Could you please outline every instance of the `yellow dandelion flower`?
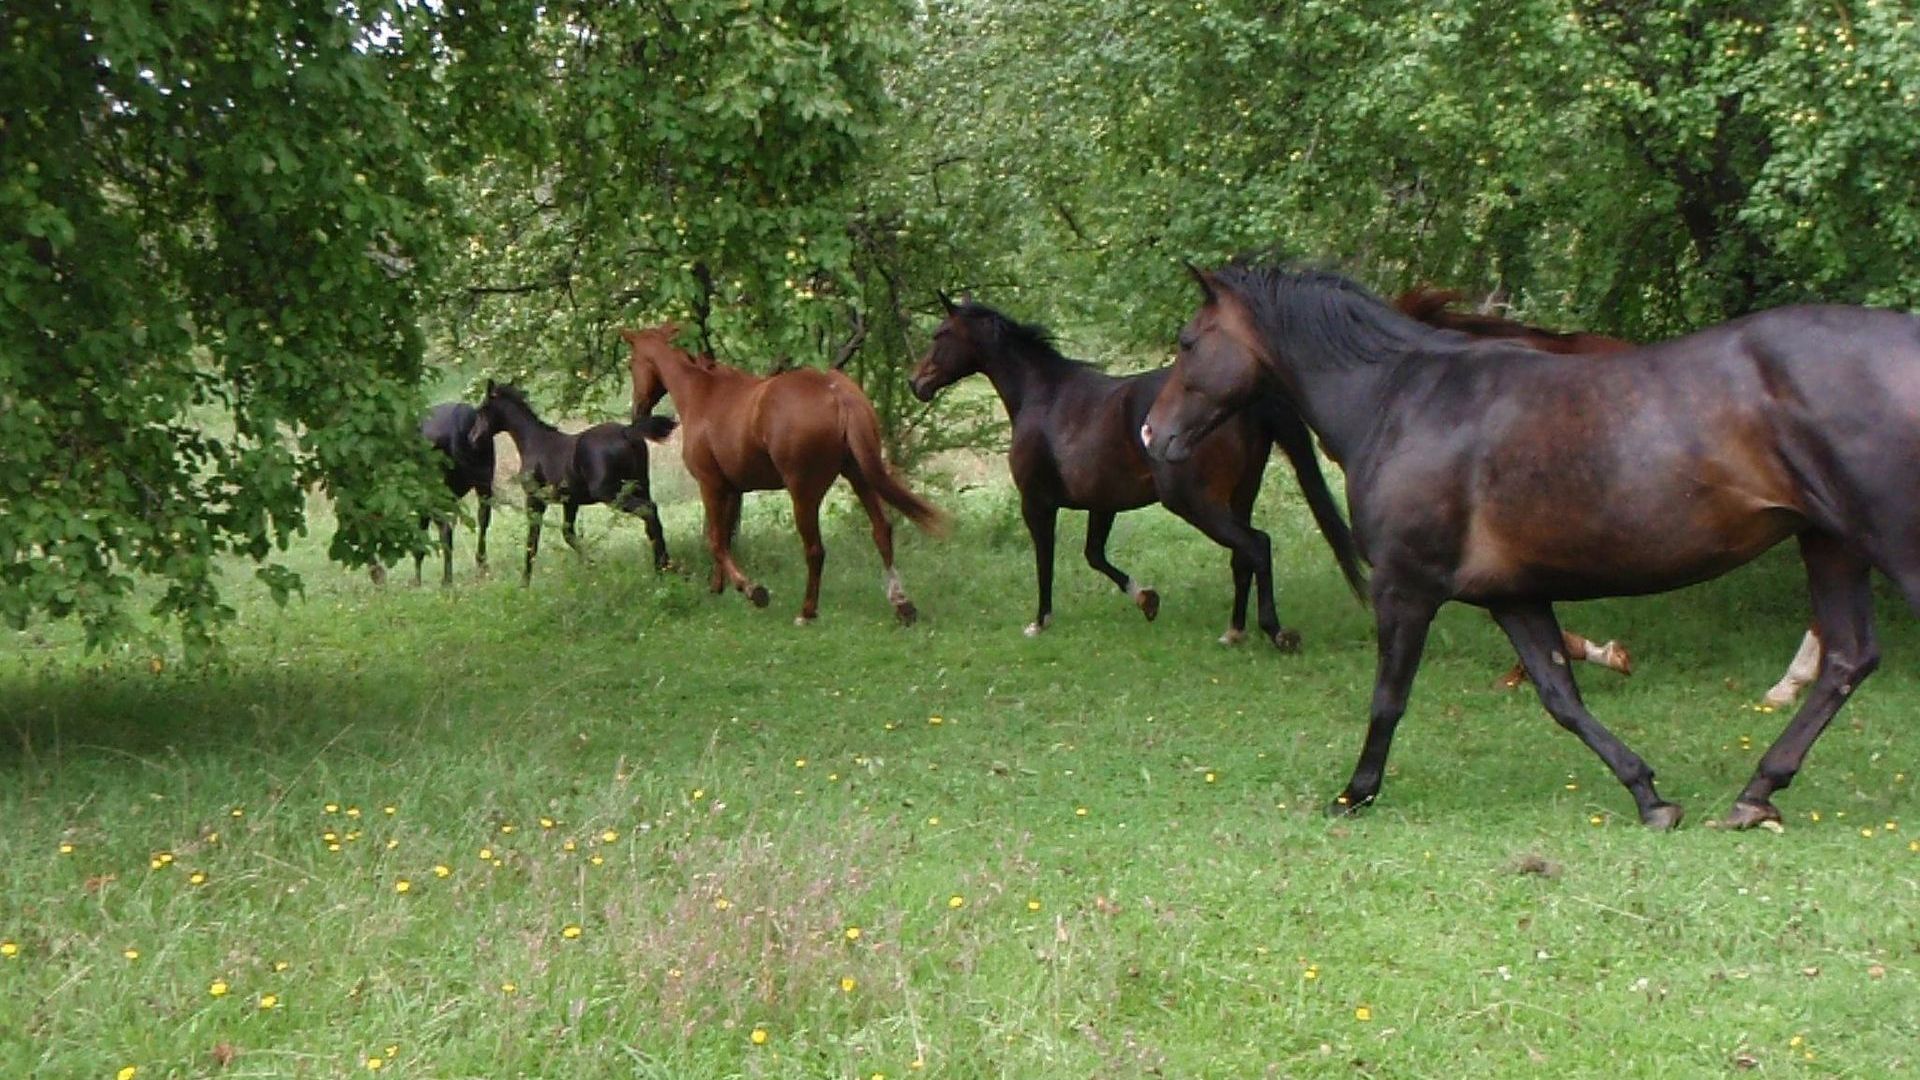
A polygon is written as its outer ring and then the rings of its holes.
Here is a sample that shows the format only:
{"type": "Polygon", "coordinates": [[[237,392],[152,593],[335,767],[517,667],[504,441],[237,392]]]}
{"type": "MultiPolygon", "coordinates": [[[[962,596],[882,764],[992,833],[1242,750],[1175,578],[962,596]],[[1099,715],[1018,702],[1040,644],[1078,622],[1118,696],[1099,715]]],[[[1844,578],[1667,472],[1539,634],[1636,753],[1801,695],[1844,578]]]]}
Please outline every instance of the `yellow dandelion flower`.
{"type": "Polygon", "coordinates": [[[492,849],[483,847],[478,853],[478,857],[483,861],[490,861],[495,857],[492,849]]]}
{"type": "Polygon", "coordinates": [[[515,831],[516,827],[512,822],[504,822],[499,825],[499,832],[502,834],[511,834],[515,831]]]}
{"type": "Polygon", "coordinates": [[[283,960],[278,960],[273,963],[272,967],[275,972],[285,972],[290,966],[290,962],[283,960]]]}
{"type": "Polygon", "coordinates": [[[1909,841],[1909,848],[1910,852],[1920,853],[1920,840],[1909,841]]]}
{"type": "Polygon", "coordinates": [[[840,777],[838,773],[829,773],[829,781],[838,781],[840,777]]]}
{"type": "Polygon", "coordinates": [[[942,717],[937,715],[929,716],[928,723],[933,726],[940,726],[944,722],[942,717]]]}
{"type": "Polygon", "coordinates": [[[452,874],[451,868],[443,864],[436,864],[433,868],[433,872],[437,878],[447,878],[452,874]]]}
{"type": "Polygon", "coordinates": [[[273,1010],[279,1006],[280,1002],[277,994],[271,993],[266,993],[261,995],[258,1001],[258,1009],[265,1011],[273,1010]]]}
{"type": "Polygon", "coordinates": [[[1372,1012],[1369,1006],[1365,1005],[1360,1005],[1354,1010],[1354,1014],[1356,1021],[1363,1022],[1370,1022],[1372,1019],[1372,1012]]]}
{"type": "Polygon", "coordinates": [[[389,838],[384,845],[387,850],[392,850],[398,847],[400,842],[397,838],[389,838]]]}
{"type": "Polygon", "coordinates": [[[1810,811],[1809,816],[1811,821],[1818,822],[1822,819],[1821,815],[1819,811],[1810,811]]]}
{"type": "Polygon", "coordinates": [[[188,880],[189,884],[197,886],[204,884],[207,880],[207,874],[203,871],[194,871],[189,875],[188,880]]]}
{"type": "Polygon", "coordinates": [[[208,832],[204,838],[205,842],[211,845],[215,845],[219,843],[219,832],[208,832]]]}
{"type": "Polygon", "coordinates": [[[871,1075],[870,1080],[886,1080],[886,1075],[880,1072],[876,1072],[871,1075]]]}
{"type": "Polygon", "coordinates": [[[1594,814],[1589,817],[1590,824],[1597,827],[1604,825],[1605,819],[1603,815],[1599,814],[1594,814]]]}
{"type": "Polygon", "coordinates": [[[958,909],[964,906],[966,901],[961,895],[951,895],[947,903],[950,909],[958,909]]]}
{"type": "Polygon", "coordinates": [[[387,805],[383,807],[383,813],[387,816],[393,816],[397,815],[397,806],[391,805],[387,805]]]}
{"type": "Polygon", "coordinates": [[[923,1069],[925,1064],[922,1058],[915,1058],[908,1066],[910,1070],[918,1071],[923,1069]]]}
{"type": "Polygon", "coordinates": [[[724,897],[714,899],[713,906],[716,911],[725,911],[730,909],[732,905],[731,901],[724,897]]]}
{"type": "Polygon", "coordinates": [[[368,1056],[365,1063],[366,1067],[369,1071],[379,1071],[385,1066],[385,1060],[379,1056],[368,1056]]]}
{"type": "Polygon", "coordinates": [[[345,813],[349,818],[358,819],[361,815],[361,811],[359,807],[355,806],[349,806],[345,813]]]}
{"type": "Polygon", "coordinates": [[[575,840],[569,839],[563,842],[562,848],[564,852],[572,853],[578,849],[575,840]]]}
{"type": "Polygon", "coordinates": [[[1579,790],[1579,786],[1577,782],[1572,782],[1570,781],[1564,785],[1566,790],[1571,791],[1575,791],[1579,790]]]}
{"type": "Polygon", "coordinates": [[[1089,812],[1087,807],[1081,806],[1075,809],[1075,815],[1081,817],[1087,816],[1089,812]]]}
{"type": "Polygon", "coordinates": [[[500,984],[500,992],[510,995],[516,993],[518,988],[516,983],[511,981],[505,981],[500,984]]]}
{"type": "Polygon", "coordinates": [[[235,818],[243,818],[245,813],[244,808],[237,806],[230,810],[230,817],[235,818]]]}
{"type": "Polygon", "coordinates": [[[1870,827],[1865,827],[1860,830],[1860,835],[1864,838],[1872,839],[1875,834],[1874,830],[1870,827]]]}
{"type": "Polygon", "coordinates": [[[603,855],[595,854],[590,857],[590,863],[595,866],[603,865],[604,861],[603,855]]]}
{"type": "Polygon", "coordinates": [[[600,834],[601,842],[610,844],[616,842],[619,837],[619,833],[615,830],[610,828],[605,830],[600,834]]]}
{"type": "Polygon", "coordinates": [[[137,948],[129,947],[123,950],[123,957],[130,962],[139,960],[141,953],[137,948]]]}
{"type": "Polygon", "coordinates": [[[750,1034],[750,1041],[755,1045],[763,1045],[767,1042],[769,1037],[767,1031],[762,1028],[754,1028],[750,1034]]]}
{"type": "Polygon", "coordinates": [[[706,793],[703,788],[696,788],[691,793],[691,798],[697,801],[705,798],[706,793]]]}
{"type": "Polygon", "coordinates": [[[927,820],[927,826],[938,826],[940,823],[940,818],[937,816],[930,816],[927,820]]]}
{"type": "Polygon", "coordinates": [[[399,1048],[397,1044],[390,1044],[385,1048],[384,1055],[389,1059],[396,1058],[399,1048]]]}
{"type": "Polygon", "coordinates": [[[842,977],[839,981],[840,988],[845,993],[850,993],[856,988],[857,983],[854,977],[842,977]]]}
{"type": "Polygon", "coordinates": [[[683,973],[680,968],[669,968],[667,971],[667,976],[672,979],[678,979],[682,977],[683,973]]]}
{"type": "Polygon", "coordinates": [[[1303,973],[1303,977],[1309,980],[1316,980],[1320,972],[1317,964],[1312,964],[1307,966],[1303,973]]]}
{"type": "Polygon", "coordinates": [[[402,878],[395,881],[394,886],[394,892],[401,894],[409,893],[411,886],[409,879],[402,878]]]}
{"type": "Polygon", "coordinates": [[[342,848],[340,844],[336,842],[331,842],[327,844],[327,850],[331,852],[338,852],[342,850],[342,848]]]}
{"type": "Polygon", "coordinates": [[[324,806],[325,813],[330,814],[336,813],[340,810],[338,803],[326,803],[324,806]]]}
{"type": "Polygon", "coordinates": [[[127,1065],[118,1070],[115,1075],[117,1080],[134,1080],[138,1073],[138,1067],[133,1065],[127,1065]]]}
{"type": "Polygon", "coordinates": [[[1037,912],[1041,910],[1042,904],[1040,900],[1036,899],[1028,899],[1026,907],[1031,912],[1037,912]]]}
{"type": "Polygon", "coordinates": [[[215,997],[221,997],[227,995],[230,988],[228,983],[224,980],[216,979],[209,986],[209,995],[215,997]]]}
{"type": "Polygon", "coordinates": [[[857,942],[862,936],[863,930],[858,926],[848,926],[844,931],[844,937],[847,942],[857,942]]]}
{"type": "Polygon", "coordinates": [[[59,853],[64,855],[73,853],[74,847],[73,843],[64,842],[59,845],[59,853]]]}
{"type": "Polygon", "coordinates": [[[896,723],[889,721],[884,724],[884,730],[891,731],[896,730],[896,723]]]}
{"type": "Polygon", "coordinates": [[[356,829],[350,831],[346,834],[344,839],[348,842],[355,842],[359,840],[363,834],[361,830],[356,829]]]}
{"type": "Polygon", "coordinates": [[[578,939],[582,934],[582,929],[579,925],[570,924],[563,927],[562,932],[562,937],[569,940],[578,939]]]}
{"type": "Polygon", "coordinates": [[[1803,1045],[1805,1041],[1803,1035],[1797,1034],[1790,1038],[1789,1045],[1792,1048],[1798,1048],[1803,1045]]]}
{"type": "Polygon", "coordinates": [[[1207,772],[1205,775],[1205,782],[1210,784],[1217,782],[1217,775],[1213,772],[1207,772]]]}
{"type": "Polygon", "coordinates": [[[1883,827],[1885,831],[1892,832],[1897,831],[1898,827],[1897,822],[1889,820],[1885,823],[1883,827]]]}
{"type": "Polygon", "coordinates": [[[19,953],[19,946],[14,940],[0,940],[0,957],[9,958],[15,958],[19,953]]]}
{"type": "Polygon", "coordinates": [[[539,819],[539,823],[542,829],[550,830],[556,826],[557,822],[553,818],[543,816],[539,819]]]}
{"type": "Polygon", "coordinates": [[[338,840],[338,834],[330,830],[322,833],[322,840],[330,843],[338,840]]]}

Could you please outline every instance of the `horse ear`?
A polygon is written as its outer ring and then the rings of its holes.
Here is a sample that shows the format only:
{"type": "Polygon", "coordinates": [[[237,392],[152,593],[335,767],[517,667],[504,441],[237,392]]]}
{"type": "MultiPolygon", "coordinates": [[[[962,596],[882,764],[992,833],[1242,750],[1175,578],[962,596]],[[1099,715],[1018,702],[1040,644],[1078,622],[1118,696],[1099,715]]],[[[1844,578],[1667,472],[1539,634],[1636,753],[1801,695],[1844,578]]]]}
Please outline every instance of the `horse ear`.
{"type": "Polygon", "coordinates": [[[487,379],[485,392],[486,396],[492,396],[496,391],[496,382],[490,377],[487,379]]]}
{"type": "Polygon", "coordinates": [[[667,342],[673,342],[679,335],[683,329],[679,323],[671,320],[665,322],[658,328],[661,335],[667,342]]]}
{"type": "Polygon", "coordinates": [[[957,304],[942,290],[936,290],[939,299],[945,311],[949,316],[957,312],[957,304]]]}
{"type": "Polygon", "coordinates": [[[1217,283],[1212,274],[1195,266],[1191,261],[1183,263],[1189,273],[1200,287],[1203,293],[1204,301],[1208,304],[1214,303],[1218,300],[1217,283]]]}

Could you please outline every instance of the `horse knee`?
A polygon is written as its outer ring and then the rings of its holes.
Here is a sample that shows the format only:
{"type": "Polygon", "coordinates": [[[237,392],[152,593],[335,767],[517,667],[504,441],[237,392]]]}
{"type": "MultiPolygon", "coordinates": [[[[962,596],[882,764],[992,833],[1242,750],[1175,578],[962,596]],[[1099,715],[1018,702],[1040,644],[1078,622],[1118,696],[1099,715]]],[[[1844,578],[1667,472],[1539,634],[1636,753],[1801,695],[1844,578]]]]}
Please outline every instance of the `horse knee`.
{"type": "Polygon", "coordinates": [[[1880,662],[1880,653],[1877,644],[1869,642],[1852,649],[1845,649],[1829,645],[1824,656],[1821,676],[1836,684],[1841,693],[1848,694],[1877,669],[1880,662]]]}

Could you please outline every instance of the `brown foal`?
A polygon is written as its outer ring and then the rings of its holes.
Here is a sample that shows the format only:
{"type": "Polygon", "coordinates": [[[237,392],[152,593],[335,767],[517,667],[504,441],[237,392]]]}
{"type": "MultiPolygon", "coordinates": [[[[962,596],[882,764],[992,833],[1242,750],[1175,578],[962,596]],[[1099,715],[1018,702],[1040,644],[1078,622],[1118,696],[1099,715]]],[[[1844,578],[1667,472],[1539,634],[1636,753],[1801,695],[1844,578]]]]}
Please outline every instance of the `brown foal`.
{"type": "Polygon", "coordinates": [[[743,492],[786,489],[791,497],[796,527],[804,546],[809,577],[797,624],[815,620],[825,553],[819,525],[819,505],[836,477],[844,475],[866,511],[883,565],[885,593],[901,623],[911,625],[918,616],[894,565],[893,529],[881,502],[892,504],[924,531],[942,532],[945,516],[895,477],[883,458],[877,413],[859,386],[842,372],[799,368],[763,378],[690,353],[673,344],[680,327],[669,323],[651,329],[619,331],[629,346],[635,417],[650,413],[663,396],[671,395],[680,416],[683,461],[702,491],[707,546],[713,560],[711,589],[720,593],[729,582],[757,607],[768,604],[768,590],[748,578],[735,561],[730,547],[739,525],[743,492]]]}

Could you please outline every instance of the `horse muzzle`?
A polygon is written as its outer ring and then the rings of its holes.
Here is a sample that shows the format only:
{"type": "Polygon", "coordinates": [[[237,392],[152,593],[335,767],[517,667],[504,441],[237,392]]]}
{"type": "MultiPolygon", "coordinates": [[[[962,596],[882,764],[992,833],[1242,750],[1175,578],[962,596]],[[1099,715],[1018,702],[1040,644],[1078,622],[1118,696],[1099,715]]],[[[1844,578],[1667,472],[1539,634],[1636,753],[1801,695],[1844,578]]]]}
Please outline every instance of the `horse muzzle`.
{"type": "Polygon", "coordinates": [[[1170,433],[1156,429],[1150,420],[1141,425],[1139,433],[1142,445],[1153,460],[1174,463],[1181,462],[1190,457],[1191,451],[1190,443],[1177,432],[1170,433]]]}

